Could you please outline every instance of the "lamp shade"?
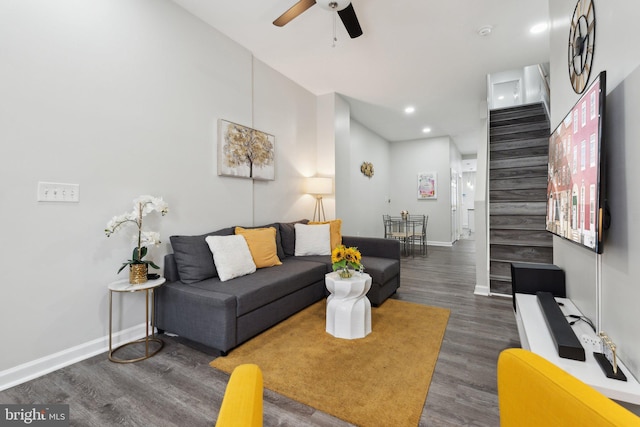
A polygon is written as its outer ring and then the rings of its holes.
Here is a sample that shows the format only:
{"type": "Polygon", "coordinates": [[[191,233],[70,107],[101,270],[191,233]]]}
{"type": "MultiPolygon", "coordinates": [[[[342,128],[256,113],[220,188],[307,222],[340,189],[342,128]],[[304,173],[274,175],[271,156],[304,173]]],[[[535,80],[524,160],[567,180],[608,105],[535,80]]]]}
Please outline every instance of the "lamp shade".
{"type": "Polygon", "coordinates": [[[305,187],[306,193],[319,195],[324,194],[332,194],[332,179],[327,177],[311,177],[305,179],[305,187]]]}

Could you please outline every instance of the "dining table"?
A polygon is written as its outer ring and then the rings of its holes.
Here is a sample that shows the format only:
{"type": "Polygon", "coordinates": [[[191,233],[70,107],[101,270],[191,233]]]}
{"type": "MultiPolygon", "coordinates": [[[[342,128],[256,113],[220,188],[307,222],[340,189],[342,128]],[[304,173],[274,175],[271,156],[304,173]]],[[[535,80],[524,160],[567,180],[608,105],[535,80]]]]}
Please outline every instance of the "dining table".
{"type": "Polygon", "coordinates": [[[390,223],[389,225],[392,234],[390,237],[400,240],[402,245],[402,254],[405,256],[415,256],[415,246],[413,240],[414,236],[416,236],[416,231],[422,234],[422,228],[425,220],[423,215],[407,215],[405,216],[390,216],[388,219],[390,223]]]}

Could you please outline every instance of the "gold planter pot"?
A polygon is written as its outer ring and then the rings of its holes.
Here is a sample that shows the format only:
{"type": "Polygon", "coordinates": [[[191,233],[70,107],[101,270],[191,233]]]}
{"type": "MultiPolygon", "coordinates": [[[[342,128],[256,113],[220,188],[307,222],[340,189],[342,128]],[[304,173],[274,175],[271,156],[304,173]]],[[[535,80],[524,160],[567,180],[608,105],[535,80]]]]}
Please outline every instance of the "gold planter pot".
{"type": "Polygon", "coordinates": [[[130,284],[141,284],[147,282],[147,276],[148,268],[147,264],[131,264],[130,269],[129,280],[130,284]]]}

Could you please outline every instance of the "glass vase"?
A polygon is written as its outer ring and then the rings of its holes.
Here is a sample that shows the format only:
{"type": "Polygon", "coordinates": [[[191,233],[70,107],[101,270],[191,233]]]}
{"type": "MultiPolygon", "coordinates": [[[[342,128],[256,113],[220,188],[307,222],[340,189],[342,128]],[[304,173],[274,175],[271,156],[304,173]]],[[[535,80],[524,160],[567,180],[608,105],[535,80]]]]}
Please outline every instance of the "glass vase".
{"type": "Polygon", "coordinates": [[[345,267],[339,270],[339,276],[344,279],[349,278],[353,276],[353,270],[351,270],[345,267]]]}

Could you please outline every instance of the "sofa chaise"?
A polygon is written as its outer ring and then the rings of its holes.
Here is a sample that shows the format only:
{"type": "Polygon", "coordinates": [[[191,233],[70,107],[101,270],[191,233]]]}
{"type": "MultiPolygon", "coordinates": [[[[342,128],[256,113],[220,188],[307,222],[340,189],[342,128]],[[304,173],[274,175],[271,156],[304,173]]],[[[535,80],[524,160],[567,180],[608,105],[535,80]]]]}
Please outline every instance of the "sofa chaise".
{"type": "MultiPolygon", "coordinates": [[[[257,269],[253,273],[222,281],[218,275],[212,253],[207,243],[208,236],[229,236],[235,234],[236,226],[197,236],[171,236],[173,253],[166,255],[164,261],[164,275],[168,282],[156,290],[155,301],[155,323],[160,333],[169,332],[218,351],[223,355],[240,344],[326,296],[325,275],[332,271],[331,256],[325,255],[295,256],[296,250],[296,223],[272,223],[255,229],[274,228],[277,254],[281,264],[257,269]]],[[[372,276],[372,286],[367,295],[373,306],[378,306],[395,293],[400,285],[400,246],[398,241],[380,238],[340,236],[344,246],[356,246],[360,250],[365,271],[372,276]]],[[[307,224],[305,219],[297,224],[307,224]]]]}

